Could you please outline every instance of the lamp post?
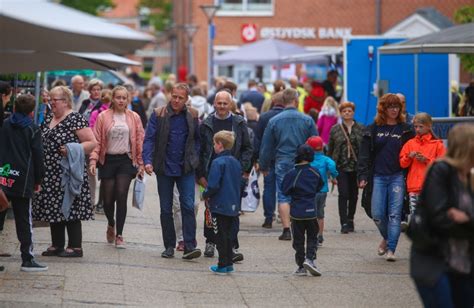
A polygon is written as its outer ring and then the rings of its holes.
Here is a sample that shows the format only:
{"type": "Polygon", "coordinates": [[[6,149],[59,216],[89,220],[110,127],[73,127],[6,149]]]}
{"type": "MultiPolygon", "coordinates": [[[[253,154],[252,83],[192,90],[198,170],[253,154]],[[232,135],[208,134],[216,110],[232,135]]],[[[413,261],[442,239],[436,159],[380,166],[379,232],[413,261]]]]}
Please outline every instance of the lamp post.
{"type": "Polygon", "coordinates": [[[201,5],[200,7],[206,16],[208,20],[208,38],[209,42],[208,47],[208,86],[210,87],[212,83],[213,79],[213,53],[213,49],[215,33],[215,28],[213,23],[213,19],[217,11],[221,7],[218,5],[201,5]]]}
{"type": "Polygon", "coordinates": [[[189,72],[190,74],[194,74],[194,62],[193,47],[194,49],[193,42],[193,38],[198,29],[199,28],[195,25],[191,24],[188,24],[184,26],[186,33],[188,37],[188,60],[189,72]]]}

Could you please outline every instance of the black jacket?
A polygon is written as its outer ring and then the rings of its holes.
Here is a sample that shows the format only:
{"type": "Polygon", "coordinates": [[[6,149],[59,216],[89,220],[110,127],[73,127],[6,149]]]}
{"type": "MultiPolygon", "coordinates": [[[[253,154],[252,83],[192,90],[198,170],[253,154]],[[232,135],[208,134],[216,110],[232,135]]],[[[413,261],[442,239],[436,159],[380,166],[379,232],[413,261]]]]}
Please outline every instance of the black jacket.
{"type": "MultiPolygon", "coordinates": [[[[358,161],[357,166],[357,171],[358,181],[370,181],[372,176],[373,162],[375,158],[375,153],[374,140],[373,136],[375,131],[376,126],[375,122],[364,129],[362,140],[359,149],[358,161]]],[[[415,136],[415,132],[413,131],[412,126],[406,123],[402,123],[402,133],[401,140],[402,146],[409,140],[415,136]]]]}
{"type": "MultiPolygon", "coordinates": [[[[78,112],[81,114],[85,114],[84,113],[87,109],[90,104],[91,104],[91,100],[89,99],[85,99],[82,103],[80,107],[78,112]]],[[[99,101],[94,107],[91,111],[91,113],[96,110],[100,109],[101,105],[102,107],[102,103],[99,99],[99,101]]]]}
{"type": "MultiPolygon", "coordinates": [[[[235,134],[235,143],[231,151],[232,156],[236,158],[241,163],[242,171],[245,172],[250,172],[252,168],[253,147],[249,135],[246,122],[243,117],[236,115],[232,115],[232,129],[235,134]]],[[[199,166],[197,172],[197,177],[199,178],[203,177],[207,178],[209,171],[213,149],[213,138],[214,134],[213,125],[213,119],[215,115],[213,114],[206,118],[200,126],[200,141],[201,143],[199,159],[199,166]]]]}
{"type": "Polygon", "coordinates": [[[44,156],[40,129],[25,115],[15,113],[4,122],[0,132],[0,184],[3,191],[8,195],[18,197],[29,198],[33,197],[34,187],[35,184],[40,184],[45,174],[44,156]]]}
{"type": "MultiPolygon", "coordinates": [[[[456,224],[448,217],[447,212],[450,207],[458,207],[460,192],[463,186],[459,179],[457,170],[446,162],[442,161],[433,163],[427,174],[420,197],[419,206],[425,207],[429,230],[439,239],[438,246],[429,251],[418,251],[412,246],[410,262],[410,276],[420,283],[431,286],[437,281],[442,274],[448,271],[448,269],[445,261],[448,250],[447,244],[449,238],[466,239],[470,240],[470,252],[471,264],[474,264],[474,217],[471,217],[470,222],[463,224],[456,224]]],[[[474,192],[468,188],[472,200],[474,200],[474,192]]],[[[473,268],[470,275],[474,274],[473,268]]]]}

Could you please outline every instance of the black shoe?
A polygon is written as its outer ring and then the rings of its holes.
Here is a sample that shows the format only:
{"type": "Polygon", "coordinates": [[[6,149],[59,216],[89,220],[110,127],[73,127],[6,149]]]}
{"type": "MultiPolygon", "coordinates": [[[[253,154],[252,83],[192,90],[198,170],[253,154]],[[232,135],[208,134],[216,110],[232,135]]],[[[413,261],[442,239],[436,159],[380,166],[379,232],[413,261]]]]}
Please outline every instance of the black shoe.
{"type": "Polygon", "coordinates": [[[71,258],[76,258],[83,257],[83,250],[81,249],[75,249],[71,248],[71,249],[68,250],[68,249],[62,251],[57,254],[58,257],[71,258]]]}
{"type": "Polygon", "coordinates": [[[199,258],[201,255],[201,250],[196,248],[195,249],[187,251],[185,250],[183,255],[182,258],[188,260],[194,259],[195,258],[199,258]]]}
{"type": "Polygon", "coordinates": [[[166,248],[166,250],[162,252],[161,257],[166,258],[173,258],[174,256],[174,249],[170,247],[168,248],[166,248]]]}
{"type": "Polygon", "coordinates": [[[30,272],[48,271],[48,267],[37,263],[36,262],[33,258],[32,260],[23,262],[21,266],[21,271],[30,272]]]}
{"type": "Polygon", "coordinates": [[[349,228],[347,224],[343,224],[345,225],[342,225],[341,229],[341,233],[344,234],[348,234],[349,232],[349,228]]]}
{"type": "Polygon", "coordinates": [[[206,243],[204,255],[206,257],[214,257],[215,251],[215,244],[211,243],[206,243]]]}
{"type": "Polygon", "coordinates": [[[348,232],[354,232],[355,230],[354,226],[354,222],[353,220],[349,220],[347,223],[348,228],[348,232]]]}
{"type": "Polygon", "coordinates": [[[267,217],[262,225],[263,228],[270,228],[268,229],[272,228],[272,226],[273,218],[268,219],[267,217]]]}
{"type": "Polygon", "coordinates": [[[236,250],[235,248],[233,251],[232,257],[232,261],[233,263],[240,262],[244,260],[244,257],[242,253],[238,252],[237,248],[236,250]]]}
{"type": "Polygon", "coordinates": [[[57,256],[64,251],[64,248],[57,248],[53,246],[51,246],[46,249],[48,250],[43,251],[41,255],[44,256],[57,256]]]}
{"type": "Polygon", "coordinates": [[[283,240],[290,241],[291,239],[291,232],[289,230],[287,231],[284,230],[282,234],[279,236],[279,240],[283,240]]]}
{"type": "Polygon", "coordinates": [[[0,272],[4,271],[5,269],[5,267],[4,266],[0,266],[0,272]]]}

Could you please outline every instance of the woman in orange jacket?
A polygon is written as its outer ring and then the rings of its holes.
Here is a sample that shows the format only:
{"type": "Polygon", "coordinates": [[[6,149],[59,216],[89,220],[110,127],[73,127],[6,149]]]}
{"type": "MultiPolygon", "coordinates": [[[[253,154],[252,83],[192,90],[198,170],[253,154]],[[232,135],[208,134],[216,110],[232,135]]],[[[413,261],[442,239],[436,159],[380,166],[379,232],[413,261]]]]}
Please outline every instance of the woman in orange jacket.
{"type": "Polygon", "coordinates": [[[408,168],[407,183],[407,190],[409,197],[410,215],[412,214],[418,201],[419,195],[422,189],[423,184],[428,166],[436,159],[439,157],[444,156],[446,150],[443,142],[434,135],[432,131],[432,119],[430,115],[426,113],[419,113],[414,116],[413,125],[416,132],[416,136],[404,144],[400,153],[400,166],[403,168],[408,168]]]}

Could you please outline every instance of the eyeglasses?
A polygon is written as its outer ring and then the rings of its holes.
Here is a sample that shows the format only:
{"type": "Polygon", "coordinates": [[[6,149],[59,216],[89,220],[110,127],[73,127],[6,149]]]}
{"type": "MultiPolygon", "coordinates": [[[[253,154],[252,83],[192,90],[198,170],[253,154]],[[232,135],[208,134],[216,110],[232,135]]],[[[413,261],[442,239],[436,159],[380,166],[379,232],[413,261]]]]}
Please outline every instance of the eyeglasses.
{"type": "Polygon", "coordinates": [[[398,110],[400,109],[400,106],[396,105],[389,105],[387,108],[387,109],[398,110]]]}
{"type": "Polygon", "coordinates": [[[51,98],[51,101],[54,102],[58,102],[65,101],[65,99],[63,98],[58,99],[54,98],[51,98]]]}

